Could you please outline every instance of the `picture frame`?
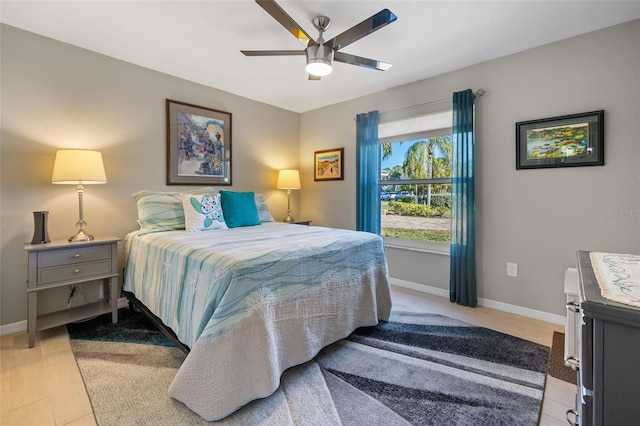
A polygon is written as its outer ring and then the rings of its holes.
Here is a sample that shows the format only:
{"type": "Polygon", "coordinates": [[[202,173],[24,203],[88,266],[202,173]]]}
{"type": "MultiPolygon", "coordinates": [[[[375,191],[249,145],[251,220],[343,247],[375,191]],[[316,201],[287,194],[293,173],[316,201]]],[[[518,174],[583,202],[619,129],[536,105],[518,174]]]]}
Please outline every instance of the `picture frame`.
{"type": "Polygon", "coordinates": [[[516,122],[516,170],[529,169],[580,166],[591,166],[604,165],[604,110],[520,122],[516,122]]]}
{"type": "Polygon", "coordinates": [[[344,180],[344,164],[343,160],[344,154],[344,148],[337,148],[328,150],[316,151],[314,154],[314,181],[344,180]]]}
{"type": "Polygon", "coordinates": [[[232,117],[231,113],[168,99],[166,99],[167,167],[167,185],[232,185],[231,175],[232,117]]]}

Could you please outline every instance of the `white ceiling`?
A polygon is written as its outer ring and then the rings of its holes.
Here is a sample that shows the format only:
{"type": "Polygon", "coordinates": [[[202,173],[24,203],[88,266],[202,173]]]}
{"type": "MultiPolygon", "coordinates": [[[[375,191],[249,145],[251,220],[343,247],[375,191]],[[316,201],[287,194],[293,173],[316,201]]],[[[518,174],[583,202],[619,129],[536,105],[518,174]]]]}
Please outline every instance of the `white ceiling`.
{"type": "Polygon", "coordinates": [[[239,50],[269,50],[302,49],[299,42],[252,0],[214,1],[20,1],[2,0],[0,6],[0,22],[135,64],[296,112],[303,112],[416,81],[562,39],[620,23],[640,18],[640,1],[519,1],[417,1],[389,0],[303,1],[279,0],[278,4],[312,37],[318,35],[310,20],[315,16],[323,13],[332,19],[332,24],[325,34],[327,40],[385,8],[397,15],[397,21],[345,48],[343,52],[392,63],[394,67],[384,72],[334,62],[334,72],[320,81],[308,81],[304,56],[276,57],[245,57],[239,50]]]}

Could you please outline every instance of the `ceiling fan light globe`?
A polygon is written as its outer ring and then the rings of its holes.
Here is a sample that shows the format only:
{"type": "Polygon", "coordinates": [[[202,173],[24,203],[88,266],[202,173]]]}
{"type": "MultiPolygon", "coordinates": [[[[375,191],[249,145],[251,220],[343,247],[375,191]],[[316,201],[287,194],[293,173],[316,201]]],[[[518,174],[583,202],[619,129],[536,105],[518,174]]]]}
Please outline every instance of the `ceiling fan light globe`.
{"type": "Polygon", "coordinates": [[[317,58],[309,60],[305,68],[308,73],[312,75],[320,77],[328,75],[332,72],[332,67],[330,62],[325,60],[321,58],[317,58]]]}
{"type": "Polygon", "coordinates": [[[333,50],[325,45],[322,44],[314,46],[310,46],[307,50],[307,64],[305,69],[309,74],[320,77],[328,75],[332,72],[332,68],[333,50]]]}

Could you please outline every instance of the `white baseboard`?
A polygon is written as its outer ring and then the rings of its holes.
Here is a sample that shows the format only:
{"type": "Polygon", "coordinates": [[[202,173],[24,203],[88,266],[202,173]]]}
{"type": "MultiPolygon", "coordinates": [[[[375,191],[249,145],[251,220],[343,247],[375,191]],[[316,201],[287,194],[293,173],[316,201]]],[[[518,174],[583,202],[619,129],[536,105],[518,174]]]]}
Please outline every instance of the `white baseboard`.
{"type": "MultiPolygon", "coordinates": [[[[0,337],[3,336],[15,333],[23,332],[27,331],[27,320],[25,320],[0,326],[0,337]]],[[[118,309],[124,308],[128,307],[128,300],[125,296],[118,299],[118,309]]]]}
{"type": "Polygon", "coordinates": [[[402,287],[421,292],[431,294],[442,297],[449,298],[449,291],[444,289],[439,288],[426,285],[420,284],[413,282],[390,277],[389,281],[392,286],[402,287]]]}
{"type": "Polygon", "coordinates": [[[0,336],[3,336],[15,333],[22,332],[27,330],[27,320],[22,320],[24,321],[21,321],[0,326],[0,336]]]}
{"type": "MultiPolygon", "coordinates": [[[[550,313],[501,302],[483,298],[478,298],[478,305],[502,311],[561,325],[565,325],[565,316],[550,313]]],[[[444,289],[393,278],[389,278],[391,285],[405,288],[446,298],[449,299],[449,291],[444,289]]]]}
{"type": "MultiPolygon", "coordinates": [[[[565,317],[558,315],[505,303],[482,298],[478,298],[478,305],[502,311],[520,315],[561,325],[565,325],[565,317]]],[[[444,289],[416,283],[394,278],[390,278],[391,285],[405,288],[446,298],[449,299],[449,291],[444,289]]],[[[27,320],[22,321],[0,326],[0,336],[26,331],[27,329],[27,320]]],[[[118,299],[118,309],[128,307],[128,300],[124,297],[118,299]]]]}

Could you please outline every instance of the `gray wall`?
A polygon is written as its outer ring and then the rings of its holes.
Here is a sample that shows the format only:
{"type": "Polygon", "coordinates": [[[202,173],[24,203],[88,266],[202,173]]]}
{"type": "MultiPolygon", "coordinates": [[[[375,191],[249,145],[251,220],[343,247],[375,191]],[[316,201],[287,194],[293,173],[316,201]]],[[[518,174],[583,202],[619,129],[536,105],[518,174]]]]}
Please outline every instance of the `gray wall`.
{"type": "MultiPolygon", "coordinates": [[[[88,231],[96,235],[113,235],[123,238],[128,232],[137,228],[135,203],[129,194],[141,189],[176,191],[190,187],[165,186],[165,98],[173,99],[232,113],[233,186],[225,189],[264,192],[275,219],[286,217],[286,193],[275,189],[277,169],[299,167],[299,114],[277,108],[100,55],[8,26],[1,25],[1,77],[0,224],[0,323],[5,325],[26,319],[26,254],[22,248],[33,236],[33,211],[49,210],[49,234],[52,239],[65,239],[74,233],[78,214],[78,201],[74,185],[51,185],[51,175],[56,150],[60,148],[83,148],[100,150],[103,155],[108,182],[104,185],[86,185],[84,205],[88,231]]],[[[64,296],[41,298],[45,305],[62,301],[66,307],[64,296]]],[[[122,267],[124,244],[120,244],[120,259],[122,267]]],[[[298,197],[293,197],[294,209],[298,211],[298,197]]]]}
{"type": "MultiPolygon", "coordinates": [[[[640,179],[637,163],[640,158],[640,20],[624,24],[301,115],[242,98],[220,90],[191,83],[2,25],[0,88],[1,123],[0,172],[0,324],[8,324],[26,319],[26,256],[22,246],[33,234],[33,211],[49,210],[50,237],[63,240],[73,233],[77,215],[77,197],[73,187],[49,183],[56,149],[74,147],[100,150],[104,157],[108,184],[87,186],[85,197],[85,217],[93,234],[123,236],[137,227],[135,206],[129,195],[139,189],[174,190],[189,188],[165,186],[165,98],[169,98],[233,113],[233,189],[264,192],[275,219],[286,216],[286,193],[274,189],[277,169],[301,167],[302,190],[293,192],[292,199],[295,219],[313,220],[313,224],[355,229],[355,114],[372,110],[387,111],[450,97],[454,90],[485,88],[489,93],[477,101],[478,287],[480,297],[564,316],[562,288],[563,268],[575,264],[576,249],[640,253],[640,179]],[[606,110],[606,166],[600,167],[515,171],[514,122],[599,109],[606,110]],[[313,151],[345,147],[345,181],[313,182],[313,151]],[[519,263],[519,278],[506,277],[506,262],[519,263]]],[[[444,289],[448,286],[447,258],[389,248],[388,255],[391,277],[444,289]]]]}
{"type": "MultiPolygon", "coordinates": [[[[320,225],[355,228],[355,114],[372,110],[387,111],[452,97],[452,92],[468,88],[488,90],[487,94],[476,101],[477,171],[477,268],[479,297],[564,316],[563,273],[565,267],[575,265],[575,253],[578,249],[640,254],[640,20],[628,23],[558,42],[347,102],[302,114],[300,153],[303,172],[302,215],[320,225]],[[515,171],[515,122],[605,109],[605,166],[515,171]],[[314,182],[312,178],[313,151],[345,146],[345,180],[338,182],[314,182]],[[506,262],[519,263],[519,277],[506,277],[506,262]]],[[[442,256],[388,249],[390,275],[395,278],[448,290],[448,264],[442,256]]]]}

